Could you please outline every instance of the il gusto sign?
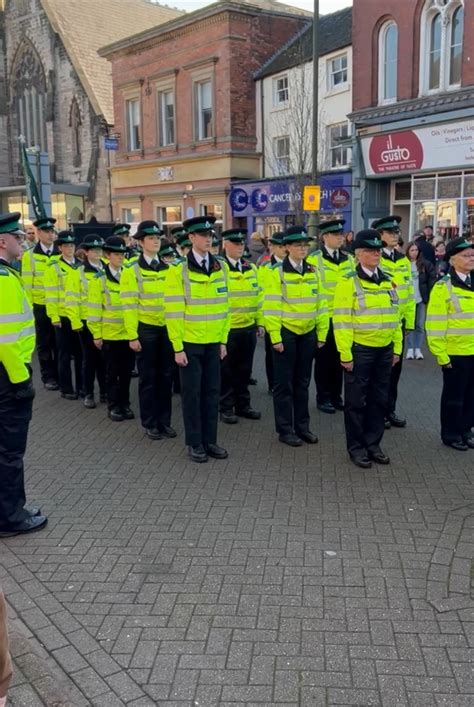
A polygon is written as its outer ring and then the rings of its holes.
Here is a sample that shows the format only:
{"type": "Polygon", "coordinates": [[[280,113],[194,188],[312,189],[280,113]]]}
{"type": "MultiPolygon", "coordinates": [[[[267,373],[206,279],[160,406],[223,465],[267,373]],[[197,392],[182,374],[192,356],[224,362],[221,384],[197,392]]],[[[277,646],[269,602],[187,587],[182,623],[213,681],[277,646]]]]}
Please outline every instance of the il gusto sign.
{"type": "Polygon", "coordinates": [[[369,161],[372,173],[377,174],[381,174],[393,172],[398,173],[405,171],[412,171],[420,169],[423,165],[424,153],[421,141],[413,131],[405,131],[374,137],[371,142],[369,150],[369,161]]]}

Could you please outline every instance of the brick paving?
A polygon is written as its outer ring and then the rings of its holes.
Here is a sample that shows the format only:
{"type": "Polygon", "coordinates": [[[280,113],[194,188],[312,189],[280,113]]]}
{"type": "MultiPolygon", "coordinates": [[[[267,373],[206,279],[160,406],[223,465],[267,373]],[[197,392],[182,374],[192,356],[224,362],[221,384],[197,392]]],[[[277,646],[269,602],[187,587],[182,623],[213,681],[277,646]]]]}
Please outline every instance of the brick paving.
{"type": "Polygon", "coordinates": [[[276,705],[280,707],[347,705],[462,707],[474,704],[473,656],[474,452],[458,453],[441,446],[438,435],[439,373],[430,361],[405,363],[399,410],[409,418],[408,429],[387,431],[383,445],[393,464],[362,472],[347,462],[342,433],[342,416],[322,416],[312,408],[314,429],[320,436],[320,445],[293,450],[278,444],[272,428],[271,399],[267,394],[259,346],[255,372],[260,384],[252,389],[254,405],[265,413],[262,422],[241,421],[238,426],[222,426],[220,440],[231,452],[228,461],[193,465],[184,453],[179,401],[175,397],[177,440],[146,441],[138,422],[112,423],[105,418],[103,405],[93,412],[39,389],[27,458],[29,500],[39,502],[50,517],[48,529],[33,536],[0,541],[0,580],[12,610],[12,646],[17,667],[10,705],[185,706],[276,705]]]}

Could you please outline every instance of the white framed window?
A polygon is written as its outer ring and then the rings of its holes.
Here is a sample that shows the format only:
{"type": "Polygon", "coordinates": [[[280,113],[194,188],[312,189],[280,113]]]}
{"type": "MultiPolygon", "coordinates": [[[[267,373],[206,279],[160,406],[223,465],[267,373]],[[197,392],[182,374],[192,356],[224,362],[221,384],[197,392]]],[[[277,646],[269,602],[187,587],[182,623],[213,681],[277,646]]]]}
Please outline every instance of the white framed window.
{"type": "Polygon", "coordinates": [[[134,151],[139,150],[141,146],[140,129],[140,102],[138,98],[132,98],[125,101],[126,124],[127,138],[127,151],[134,151]]]}
{"type": "Polygon", "coordinates": [[[173,88],[158,92],[158,111],[159,133],[159,145],[164,146],[173,145],[175,142],[175,101],[173,88]]]}
{"type": "Polygon", "coordinates": [[[378,69],[379,81],[379,104],[391,103],[397,101],[398,59],[398,27],[394,21],[389,21],[382,26],[379,33],[379,65],[378,69]]]}
{"type": "Polygon", "coordinates": [[[121,208],[121,222],[131,224],[139,222],[141,219],[140,207],[136,206],[137,207],[125,207],[121,208]]]}
{"type": "Polygon", "coordinates": [[[461,83],[464,25],[464,0],[427,0],[423,9],[420,26],[420,94],[426,94],[444,91],[459,87],[461,83]]]}
{"type": "Polygon", "coordinates": [[[273,88],[274,106],[276,107],[287,106],[289,99],[289,93],[288,76],[284,75],[273,79],[273,88]]]}
{"type": "Polygon", "coordinates": [[[157,219],[160,224],[165,225],[169,225],[174,226],[178,224],[182,223],[182,211],[181,206],[177,205],[175,206],[157,207],[157,219]]]}
{"type": "Polygon", "coordinates": [[[349,166],[351,159],[351,148],[347,144],[350,136],[349,133],[349,124],[344,122],[328,126],[329,161],[329,165],[331,169],[338,169],[349,166]]]}
{"type": "Polygon", "coordinates": [[[277,174],[284,175],[290,173],[290,137],[286,135],[274,138],[273,144],[274,146],[274,153],[276,169],[277,174]]]}
{"type": "Polygon", "coordinates": [[[219,203],[215,204],[200,204],[200,216],[214,216],[216,219],[216,223],[219,224],[223,222],[223,205],[219,203]]]}
{"type": "Polygon", "coordinates": [[[348,64],[347,55],[346,53],[327,60],[328,79],[328,90],[333,90],[344,86],[348,81],[348,64]]]}
{"type": "Polygon", "coordinates": [[[211,78],[194,83],[194,102],[195,124],[195,140],[205,140],[213,137],[213,91],[211,78]]]}

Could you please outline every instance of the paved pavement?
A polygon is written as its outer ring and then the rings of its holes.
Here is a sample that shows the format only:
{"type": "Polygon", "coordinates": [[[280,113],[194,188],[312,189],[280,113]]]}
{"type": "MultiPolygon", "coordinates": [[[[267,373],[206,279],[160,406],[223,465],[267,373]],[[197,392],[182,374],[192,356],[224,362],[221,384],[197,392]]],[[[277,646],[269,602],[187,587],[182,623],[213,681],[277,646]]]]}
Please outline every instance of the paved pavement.
{"type": "MultiPolygon", "coordinates": [[[[341,414],[327,417],[313,411],[313,428],[320,436],[320,445],[293,450],[277,443],[273,430],[270,398],[265,391],[261,346],[257,355],[254,405],[264,412],[264,421],[222,428],[220,440],[231,452],[228,461],[196,465],[187,461],[182,440],[146,441],[137,422],[116,424],[106,420],[103,406],[93,412],[41,390],[37,397],[27,459],[29,500],[40,502],[51,520],[46,530],[33,536],[0,541],[0,579],[12,610],[12,645],[17,667],[11,705],[180,706],[275,705],[282,707],[335,705],[441,707],[460,707],[474,704],[473,656],[474,452],[458,453],[441,446],[438,436],[439,373],[430,361],[406,363],[399,410],[409,418],[409,428],[387,432],[383,445],[393,464],[366,472],[349,465],[344,448],[341,414]]],[[[175,424],[182,433],[179,404],[176,398],[175,424]]]]}

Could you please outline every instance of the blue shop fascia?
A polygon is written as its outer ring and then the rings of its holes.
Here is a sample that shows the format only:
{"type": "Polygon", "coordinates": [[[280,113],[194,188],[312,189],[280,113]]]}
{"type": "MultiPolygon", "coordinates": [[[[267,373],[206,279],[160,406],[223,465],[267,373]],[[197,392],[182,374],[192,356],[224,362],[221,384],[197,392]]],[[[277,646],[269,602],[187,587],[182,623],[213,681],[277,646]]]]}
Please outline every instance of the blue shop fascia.
{"type": "MultiPolygon", "coordinates": [[[[274,232],[282,230],[296,222],[297,214],[301,213],[302,187],[304,183],[311,184],[310,179],[305,180],[288,178],[263,179],[258,181],[241,180],[232,182],[229,199],[234,225],[247,228],[249,235],[256,231],[268,237],[274,232]]],[[[321,187],[321,197],[320,220],[332,217],[340,217],[346,219],[345,230],[352,231],[352,172],[348,170],[321,174],[317,182],[321,187]]],[[[307,224],[309,214],[305,212],[304,219],[307,224]]]]}

